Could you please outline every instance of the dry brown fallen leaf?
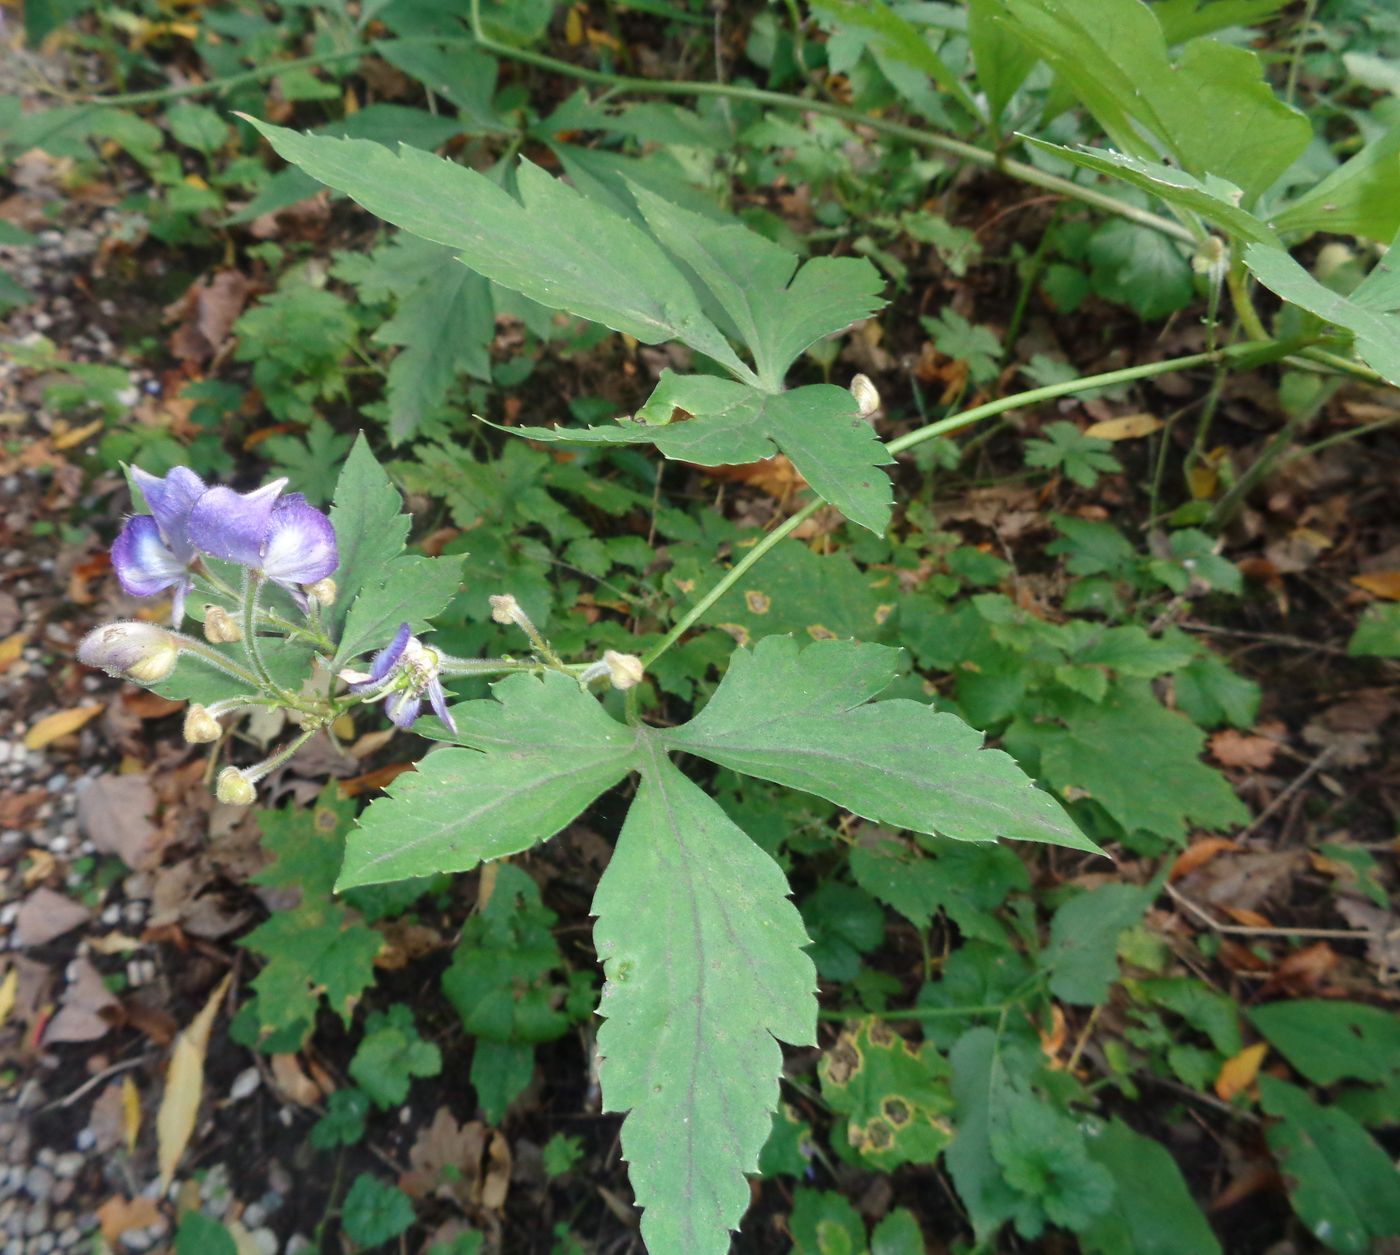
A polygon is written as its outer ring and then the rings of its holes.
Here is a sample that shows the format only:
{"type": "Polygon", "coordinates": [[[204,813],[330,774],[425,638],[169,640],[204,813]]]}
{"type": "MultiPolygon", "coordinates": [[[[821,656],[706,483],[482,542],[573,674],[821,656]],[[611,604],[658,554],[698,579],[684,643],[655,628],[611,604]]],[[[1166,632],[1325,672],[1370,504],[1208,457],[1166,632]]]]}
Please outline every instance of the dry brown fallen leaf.
{"type": "Polygon", "coordinates": [[[16,917],[15,936],[22,946],[40,946],[92,919],[92,912],[80,904],[48,888],[41,887],[32,891],[24,900],[16,917]]]}
{"type": "Polygon", "coordinates": [[[75,961],[73,978],[64,992],[60,1009],[49,1022],[42,1037],[45,1045],[62,1042],[85,1042],[99,1040],[113,1027],[111,1017],[120,1008],[119,1002],[107,987],[97,969],[84,957],[75,961]]]}
{"type": "Polygon", "coordinates": [[[5,671],[22,656],[22,651],[27,639],[26,632],[17,632],[0,641],[0,674],[5,671]]]}
{"type": "Polygon", "coordinates": [[[116,854],[131,870],[148,870],[157,854],[159,832],[153,821],[155,793],[145,776],[105,774],[83,783],[77,795],[76,812],[79,829],[101,853],[116,854]]]}
{"type": "Polygon", "coordinates": [[[104,708],[103,703],[92,703],[64,710],[42,718],[32,725],[24,735],[23,742],[27,750],[41,748],[62,737],[76,731],[101,713],[104,708]]]}
{"type": "Polygon", "coordinates": [[[1247,1047],[1223,1063],[1214,1085],[1217,1096],[1227,1102],[1254,1083],[1268,1048],[1267,1043],[1260,1042],[1247,1047]]]}
{"type": "Polygon", "coordinates": [[[1193,842],[1174,862],[1169,874],[1169,879],[1174,882],[1203,867],[1221,853],[1238,849],[1237,843],[1231,839],[1217,836],[1203,838],[1193,842]]]}
{"type": "Polygon", "coordinates": [[[311,1107],[320,1102],[323,1096],[320,1087],[302,1069],[295,1054],[276,1054],[271,1056],[270,1066],[278,1088],[284,1096],[300,1106],[311,1107]]]}
{"type": "Polygon", "coordinates": [[[143,1196],[130,1200],[120,1195],[115,1195],[97,1209],[96,1213],[104,1239],[109,1243],[117,1243],[123,1234],[133,1230],[147,1228],[160,1218],[160,1213],[154,1201],[143,1196]]]}
{"type": "Polygon", "coordinates": [[[1400,600],[1400,570],[1386,570],[1360,574],[1352,578],[1351,583],[1379,597],[1390,600],[1400,600]]]}
{"type": "Polygon", "coordinates": [[[1212,735],[1209,741],[1210,752],[1217,762],[1226,767],[1266,770],[1272,763],[1279,750],[1278,744],[1268,737],[1246,734],[1234,729],[1226,728],[1212,735]]]}
{"type": "Polygon", "coordinates": [[[231,971],[215,989],[201,1011],[175,1041],[163,1096],[156,1120],[161,1188],[162,1195],[168,1188],[195,1127],[204,1087],[204,1064],[214,1019],[232,980],[231,971]]]}

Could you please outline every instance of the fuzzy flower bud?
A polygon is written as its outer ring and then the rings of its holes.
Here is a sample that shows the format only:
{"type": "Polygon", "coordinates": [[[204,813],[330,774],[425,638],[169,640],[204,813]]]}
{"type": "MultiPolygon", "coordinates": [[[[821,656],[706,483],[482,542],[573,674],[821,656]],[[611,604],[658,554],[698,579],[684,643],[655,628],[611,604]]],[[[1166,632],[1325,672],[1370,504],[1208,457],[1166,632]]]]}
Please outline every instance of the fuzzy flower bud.
{"type": "Polygon", "coordinates": [[[333,605],[338,595],[337,585],[331,577],[325,577],[304,589],[309,600],[319,603],[322,607],[329,607],[333,605]]]}
{"type": "Polygon", "coordinates": [[[135,621],[123,621],[105,625],[89,632],[78,646],[77,657],[83,664],[104,670],[110,675],[144,684],[155,684],[167,678],[174,671],[180,652],[178,639],[161,626],[135,621]]]}
{"type": "Polygon", "coordinates": [[[204,635],[206,640],[213,644],[232,643],[242,639],[242,631],[235,619],[224,608],[214,605],[205,606],[204,635]]]}
{"type": "Polygon", "coordinates": [[[880,409],[881,401],[880,396],[873,382],[865,374],[858,374],[851,380],[850,391],[857,404],[861,418],[870,418],[880,409]]]}
{"type": "Polygon", "coordinates": [[[608,649],[604,654],[602,660],[606,667],[613,688],[622,691],[633,688],[641,682],[645,673],[641,659],[635,655],[619,653],[608,649]]]}
{"type": "Polygon", "coordinates": [[[508,625],[519,622],[523,617],[523,612],[514,596],[509,594],[502,595],[492,595],[489,599],[492,611],[492,618],[497,624],[508,625]]]}
{"type": "Polygon", "coordinates": [[[222,734],[222,728],[206,707],[196,703],[188,707],[183,726],[183,735],[186,742],[193,744],[206,743],[218,740],[222,734]]]}
{"type": "Polygon", "coordinates": [[[256,798],[256,787],[239,768],[228,766],[221,771],[216,781],[216,797],[221,802],[232,805],[243,806],[251,804],[256,798]]]}

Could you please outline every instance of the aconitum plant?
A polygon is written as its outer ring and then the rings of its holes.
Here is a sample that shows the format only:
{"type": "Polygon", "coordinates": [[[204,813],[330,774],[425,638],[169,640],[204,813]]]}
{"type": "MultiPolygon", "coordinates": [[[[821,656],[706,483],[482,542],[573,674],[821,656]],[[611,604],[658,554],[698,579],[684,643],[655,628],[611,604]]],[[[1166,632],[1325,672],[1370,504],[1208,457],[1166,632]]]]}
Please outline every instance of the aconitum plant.
{"type": "MultiPolygon", "coordinates": [[[[223,720],[260,707],[284,710],[295,734],[261,763],[224,765],[215,785],[225,803],[253,803],[259,782],[315,735],[356,706],[378,707],[395,724],[440,744],[364,810],[348,840],[338,890],[472,868],[522,852],[553,835],[632,774],[639,779],[592,906],[604,976],[597,1044],[605,1107],[627,1113],[621,1137],[651,1255],[719,1255],[742,1216],[778,1096],[782,1043],[816,1044],[816,979],[805,930],[781,869],[673,759],[678,754],[814,794],[876,823],[980,843],[1010,837],[1094,850],[1054,799],[960,719],[909,699],[877,700],[897,674],[899,650],[857,641],[768,637],[736,650],[707,705],[679,727],[647,724],[638,697],[650,667],[780,535],[754,548],[645,650],[564,660],[507,590],[483,594],[482,613],[523,633],[522,657],[457,658],[434,645],[430,623],[460,591],[460,558],[405,553],[410,521],[392,484],[361,436],[342,471],[329,516],[276,482],[244,495],[177,468],[163,478],[132,472],[149,512],[128,519],[112,551],[117,579],[136,596],[171,595],[175,627],[134,620],[99,626],[79,645],[79,660],[188,704],[187,740],[223,744],[223,720]],[[465,676],[494,679],[491,698],[453,701],[451,682],[465,676]],[[606,689],[623,692],[620,715],[598,700],[606,689]],[[201,633],[177,630],[186,617],[200,622],[201,633]]],[[[862,400],[847,393],[855,419],[862,400]]]]}

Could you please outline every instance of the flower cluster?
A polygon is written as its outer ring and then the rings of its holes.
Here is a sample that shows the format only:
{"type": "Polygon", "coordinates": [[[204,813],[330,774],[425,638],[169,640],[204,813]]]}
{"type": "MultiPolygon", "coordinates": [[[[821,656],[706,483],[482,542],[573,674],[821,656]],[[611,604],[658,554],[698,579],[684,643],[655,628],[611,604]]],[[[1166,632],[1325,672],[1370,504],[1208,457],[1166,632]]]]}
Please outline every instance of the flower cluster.
{"type": "Polygon", "coordinates": [[[185,599],[192,586],[192,567],[201,554],[237,563],[288,589],[303,607],[306,602],[300,588],[325,579],[339,565],[335,534],[329,518],[297,493],[282,495],[286,478],[244,495],[222,486],[208,486],[194,472],[179,466],[162,478],[132,467],[131,476],[144,495],[151,513],[129,518],[112,548],[112,564],[122,588],[131,595],[148,597],[167,589],[173,590],[173,623],[178,627],[183,618],[185,599]]]}

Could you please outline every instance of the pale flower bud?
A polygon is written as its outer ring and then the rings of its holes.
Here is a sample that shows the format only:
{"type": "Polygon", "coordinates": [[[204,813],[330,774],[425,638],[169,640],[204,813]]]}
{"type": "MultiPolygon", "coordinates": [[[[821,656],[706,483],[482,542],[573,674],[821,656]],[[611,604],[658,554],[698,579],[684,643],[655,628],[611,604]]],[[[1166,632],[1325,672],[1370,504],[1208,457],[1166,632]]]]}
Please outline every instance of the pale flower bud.
{"type": "Polygon", "coordinates": [[[318,603],[325,608],[333,605],[338,594],[337,584],[331,577],[326,577],[305,588],[308,599],[318,603]]]}
{"type": "Polygon", "coordinates": [[[183,733],[185,741],[192,744],[205,743],[218,740],[222,734],[222,728],[205,706],[196,703],[189,707],[184,720],[183,733]]]}
{"type": "Polygon", "coordinates": [[[489,599],[492,611],[492,619],[499,624],[508,625],[518,622],[524,615],[515,597],[509,594],[502,595],[492,595],[489,599]]]}
{"type": "Polygon", "coordinates": [[[608,649],[604,654],[602,660],[606,667],[613,688],[624,691],[633,688],[641,682],[645,674],[642,660],[634,655],[619,653],[608,649]]]}
{"type": "Polygon", "coordinates": [[[256,799],[256,790],[254,785],[239,768],[231,766],[223,769],[218,776],[216,784],[216,797],[222,803],[240,806],[251,804],[256,799]]]}
{"type": "Polygon", "coordinates": [[[213,644],[232,643],[242,639],[242,631],[235,619],[224,608],[214,605],[205,606],[204,630],[205,639],[213,644]]]}
{"type": "Polygon", "coordinates": [[[870,418],[880,409],[881,403],[880,395],[873,382],[864,374],[858,374],[851,380],[850,391],[857,404],[860,416],[864,418],[870,418]]]}
{"type": "Polygon", "coordinates": [[[169,631],[156,625],[135,621],[123,621],[102,626],[88,633],[79,645],[76,652],[78,660],[86,665],[102,669],[114,677],[127,679],[144,684],[155,684],[169,677],[175,668],[180,652],[179,642],[169,631]]]}

